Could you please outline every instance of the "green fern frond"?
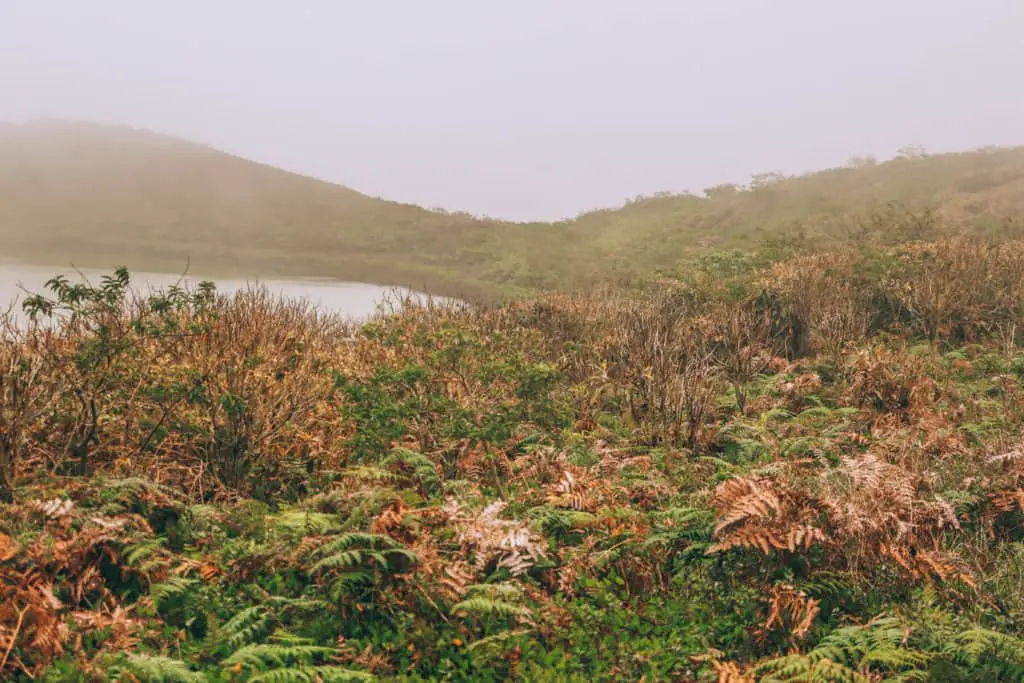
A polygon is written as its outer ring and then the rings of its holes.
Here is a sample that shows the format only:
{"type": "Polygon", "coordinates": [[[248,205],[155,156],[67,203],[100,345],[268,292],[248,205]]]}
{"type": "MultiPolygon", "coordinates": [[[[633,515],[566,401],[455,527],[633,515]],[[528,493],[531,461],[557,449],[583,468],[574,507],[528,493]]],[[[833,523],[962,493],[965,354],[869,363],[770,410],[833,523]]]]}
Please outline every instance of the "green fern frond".
{"type": "Polygon", "coordinates": [[[322,600],[311,598],[292,598],[285,596],[272,595],[267,598],[266,602],[275,606],[281,610],[295,610],[301,612],[313,612],[329,608],[331,604],[322,600]]]}
{"type": "Polygon", "coordinates": [[[577,510],[554,508],[547,506],[540,506],[529,510],[528,515],[534,528],[549,536],[556,536],[583,529],[596,519],[593,514],[577,510]]]}
{"type": "Polygon", "coordinates": [[[817,407],[808,408],[802,411],[797,415],[797,419],[801,421],[807,419],[815,420],[822,419],[828,419],[832,417],[833,412],[830,408],[822,406],[815,406],[817,407]]]}
{"type": "Polygon", "coordinates": [[[178,576],[172,576],[164,581],[153,585],[150,590],[150,595],[153,599],[156,606],[159,607],[166,601],[175,597],[186,595],[193,587],[202,583],[196,579],[192,579],[178,576]]]}
{"type": "Polygon", "coordinates": [[[125,548],[122,555],[124,562],[127,566],[138,568],[143,568],[149,565],[146,561],[152,559],[164,547],[164,539],[160,538],[148,539],[131,545],[125,548]]]}
{"type": "Polygon", "coordinates": [[[682,525],[693,526],[713,522],[713,512],[709,510],[689,507],[675,507],[665,509],[652,514],[652,518],[656,521],[662,523],[668,522],[677,525],[682,525]]]}
{"type": "Polygon", "coordinates": [[[262,671],[273,668],[282,668],[292,665],[309,665],[319,658],[326,658],[335,653],[334,648],[308,645],[249,644],[237,650],[223,661],[224,666],[240,665],[262,671]]]}
{"type": "Polygon", "coordinates": [[[708,510],[686,507],[669,508],[669,509],[652,514],[652,520],[656,523],[654,528],[642,545],[644,548],[677,546],[681,544],[689,546],[697,543],[710,542],[713,526],[713,513],[708,510]]]}
{"type": "Polygon", "coordinates": [[[364,567],[368,565],[379,565],[383,571],[390,571],[392,561],[400,559],[409,564],[415,564],[418,560],[416,554],[404,548],[396,541],[387,536],[363,533],[345,534],[321,547],[317,552],[322,557],[310,568],[313,573],[317,572],[364,567]]]}
{"type": "Polygon", "coordinates": [[[353,571],[343,573],[338,575],[331,581],[329,594],[331,598],[335,603],[339,603],[346,597],[360,590],[373,585],[375,576],[371,571],[353,571]]]}
{"type": "Polygon", "coordinates": [[[368,465],[354,465],[346,468],[342,471],[342,475],[349,478],[394,484],[401,480],[401,476],[394,472],[381,468],[383,467],[368,465]]]}
{"type": "Polygon", "coordinates": [[[954,640],[946,645],[945,652],[958,663],[970,667],[975,667],[982,663],[989,664],[996,660],[1015,665],[1024,665],[1024,641],[1014,636],[978,627],[974,627],[957,634],[954,640]]]}
{"type": "Polygon", "coordinates": [[[767,430],[769,423],[773,420],[789,420],[794,418],[795,414],[788,410],[781,408],[773,408],[760,415],[758,422],[759,432],[763,433],[767,430]]]}
{"type": "Polygon", "coordinates": [[[334,666],[318,666],[316,667],[301,667],[282,669],[275,669],[256,675],[248,680],[252,683],[367,683],[378,680],[374,675],[365,672],[361,672],[334,666]]]}
{"type": "Polygon", "coordinates": [[[803,454],[811,453],[817,448],[823,445],[827,445],[827,441],[815,436],[804,436],[791,439],[783,439],[780,444],[779,453],[779,457],[790,457],[803,454]]]}
{"type": "Polygon", "coordinates": [[[471,643],[465,648],[469,652],[476,652],[490,647],[496,645],[500,645],[511,638],[531,633],[531,629],[518,629],[509,631],[502,631],[496,634],[482,638],[471,643]]]}
{"type": "Polygon", "coordinates": [[[171,487],[158,484],[140,477],[124,477],[126,478],[107,479],[102,482],[102,498],[108,501],[114,501],[126,504],[133,503],[148,494],[157,495],[176,500],[183,499],[182,493],[171,487]]]}
{"type": "Polygon", "coordinates": [[[257,641],[266,635],[272,624],[272,619],[262,607],[254,606],[242,610],[233,616],[216,631],[215,639],[225,645],[233,651],[257,641]]]}
{"type": "Polygon", "coordinates": [[[866,624],[836,629],[823,638],[821,643],[808,654],[812,662],[827,660],[839,663],[859,671],[874,669],[892,672],[917,669],[926,665],[933,658],[927,653],[917,651],[905,645],[907,631],[899,621],[891,617],[883,617],[866,624]]]}
{"type": "Polygon", "coordinates": [[[515,599],[519,598],[522,594],[521,588],[513,583],[504,583],[480,584],[475,584],[468,586],[465,590],[466,597],[479,597],[515,599]]]}
{"type": "Polygon", "coordinates": [[[340,530],[342,525],[337,516],[329,514],[302,510],[289,510],[267,518],[272,529],[318,535],[326,534],[330,532],[340,530]]]}
{"type": "Polygon", "coordinates": [[[467,587],[464,600],[451,607],[451,613],[462,617],[470,615],[478,616],[517,617],[528,618],[531,610],[513,602],[521,597],[523,591],[517,586],[510,583],[496,583],[494,584],[477,584],[467,587]]]}
{"type": "Polygon", "coordinates": [[[820,572],[811,579],[805,580],[798,583],[798,588],[814,598],[835,600],[861,594],[861,590],[856,581],[856,577],[841,572],[820,572]]]}
{"type": "Polygon", "coordinates": [[[351,532],[342,535],[321,547],[320,551],[325,554],[331,553],[357,546],[361,546],[373,549],[386,549],[402,547],[399,543],[393,539],[384,535],[361,532],[351,532]]]}
{"type": "Polygon", "coordinates": [[[451,613],[456,615],[469,614],[478,616],[489,615],[504,617],[521,616],[529,616],[530,612],[527,608],[500,599],[484,597],[474,597],[462,601],[454,605],[451,609],[451,613]]]}
{"type": "Polygon", "coordinates": [[[370,553],[366,551],[357,549],[358,550],[345,550],[327,556],[315,563],[311,569],[314,572],[355,567],[363,565],[369,556],[378,556],[378,553],[370,553]]]}
{"type": "Polygon", "coordinates": [[[436,494],[442,487],[442,482],[436,466],[428,457],[421,453],[404,448],[399,447],[394,449],[379,463],[383,467],[393,467],[397,465],[412,469],[412,478],[430,495],[436,494]]]}
{"type": "Polygon", "coordinates": [[[128,673],[142,683],[202,683],[207,679],[202,674],[191,670],[187,664],[183,661],[161,656],[138,654],[140,655],[129,655],[121,665],[112,668],[112,672],[119,676],[128,673]]]}
{"type": "Polygon", "coordinates": [[[762,683],[872,683],[875,678],[857,671],[844,664],[825,659],[814,661],[806,654],[792,654],[758,663],[751,671],[762,683]]]}

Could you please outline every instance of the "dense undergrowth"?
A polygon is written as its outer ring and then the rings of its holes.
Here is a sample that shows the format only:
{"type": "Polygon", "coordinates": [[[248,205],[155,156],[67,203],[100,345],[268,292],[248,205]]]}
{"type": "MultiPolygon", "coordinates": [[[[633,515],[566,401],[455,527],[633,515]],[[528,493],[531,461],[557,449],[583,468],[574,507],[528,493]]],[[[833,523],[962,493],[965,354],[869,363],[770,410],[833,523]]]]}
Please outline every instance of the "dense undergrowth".
{"type": "Polygon", "coordinates": [[[54,279],[47,294],[26,301],[38,324],[5,328],[0,345],[0,669],[0,678],[17,681],[678,680],[748,681],[1013,680],[1024,678],[1024,446],[1024,354],[1017,326],[1024,318],[1024,244],[953,236],[940,241],[852,247],[764,261],[726,253],[644,295],[554,296],[496,307],[410,307],[356,329],[256,291],[225,300],[206,288],[133,300],[124,270],[92,286],[54,279]]]}

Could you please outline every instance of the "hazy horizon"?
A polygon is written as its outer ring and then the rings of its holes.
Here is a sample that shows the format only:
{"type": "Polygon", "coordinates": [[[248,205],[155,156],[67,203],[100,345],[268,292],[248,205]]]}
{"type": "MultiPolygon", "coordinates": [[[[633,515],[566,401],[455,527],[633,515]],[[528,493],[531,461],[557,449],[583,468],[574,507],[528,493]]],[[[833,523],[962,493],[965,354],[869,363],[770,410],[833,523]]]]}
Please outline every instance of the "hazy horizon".
{"type": "Polygon", "coordinates": [[[853,155],[891,157],[900,146],[919,145],[935,152],[1024,143],[1024,92],[1013,84],[1024,59],[1024,2],[1000,0],[886,3],[876,0],[838,8],[804,0],[683,3],[655,0],[634,3],[530,0],[508,7],[444,0],[426,5],[405,1],[382,4],[311,1],[297,7],[275,2],[60,2],[6,3],[0,11],[0,120],[77,119],[128,125],[199,142],[246,158],[345,185],[386,199],[517,220],[562,218],[662,191],[695,191],[770,170],[794,173],[840,165],[853,155]]]}

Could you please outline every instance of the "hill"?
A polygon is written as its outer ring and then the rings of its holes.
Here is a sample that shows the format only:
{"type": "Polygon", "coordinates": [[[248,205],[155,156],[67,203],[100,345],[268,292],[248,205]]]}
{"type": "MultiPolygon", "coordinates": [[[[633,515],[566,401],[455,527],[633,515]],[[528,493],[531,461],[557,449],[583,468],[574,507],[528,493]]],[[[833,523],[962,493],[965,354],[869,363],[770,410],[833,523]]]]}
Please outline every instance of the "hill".
{"type": "Polygon", "coordinates": [[[422,287],[444,294],[518,294],[536,290],[584,287],[603,280],[642,279],[683,268],[690,258],[713,249],[755,246],[784,235],[803,235],[807,241],[838,241],[856,235],[881,214],[887,223],[925,214],[929,227],[1005,230],[1010,216],[1024,207],[1024,148],[983,150],[943,155],[910,154],[881,164],[863,163],[793,178],[764,174],[745,187],[721,186],[699,195],[686,194],[640,198],[619,209],[592,212],[559,223],[512,223],[433,211],[363,195],[351,189],[266,166],[190,142],[128,128],[87,123],[49,122],[0,126],[0,233],[7,257],[48,265],[75,264],[102,267],[125,262],[133,269],[178,270],[190,259],[193,272],[212,275],[319,276],[422,287]],[[902,218],[895,217],[891,204],[899,204],[902,218]]]}
{"type": "Polygon", "coordinates": [[[481,221],[440,216],[416,207],[374,199],[349,189],[238,158],[203,146],[143,131],[93,124],[51,122],[0,127],[0,231],[8,257],[30,259],[39,264],[75,264],[104,267],[123,262],[135,269],[180,270],[190,258],[193,271],[213,275],[294,275],[336,277],[401,284],[438,280],[431,257],[419,258],[424,235],[431,235],[437,254],[449,251],[455,243],[472,243],[472,233],[486,229],[481,221]]]}

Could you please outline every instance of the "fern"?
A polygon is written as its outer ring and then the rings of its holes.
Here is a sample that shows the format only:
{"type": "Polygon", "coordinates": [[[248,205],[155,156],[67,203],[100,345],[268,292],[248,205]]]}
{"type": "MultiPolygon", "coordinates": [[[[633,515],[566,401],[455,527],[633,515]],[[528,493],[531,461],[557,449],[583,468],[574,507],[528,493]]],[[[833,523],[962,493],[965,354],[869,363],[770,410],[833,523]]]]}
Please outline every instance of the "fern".
{"type": "Polygon", "coordinates": [[[865,682],[877,680],[879,674],[886,674],[886,680],[929,680],[927,665],[933,658],[933,654],[913,649],[905,643],[908,632],[895,618],[878,618],[867,624],[836,629],[830,633],[812,650],[805,654],[793,654],[760,662],[751,671],[764,681],[838,681],[865,682]]]}
{"type": "Polygon", "coordinates": [[[280,610],[293,610],[301,612],[315,612],[319,610],[327,609],[330,606],[328,602],[312,598],[292,598],[285,596],[272,595],[267,598],[267,603],[277,606],[280,610]]]}
{"type": "Polygon", "coordinates": [[[510,639],[526,635],[532,632],[532,628],[521,628],[513,630],[505,630],[476,640],[466,646],[466,652],[470,654],[475,665],[482,668],[491,668],[501,665],[511,646],[510,639]]]}
{"type": "Polygon", "coordinates": [[[418,561],[417,556],[389,537],[375,534],[359,533],[345,534],[321,547],[318,553],[323,557],[312,566],[313,572],[353,568],[376,564],[386,571],[392,568],[391,562],[396,559],[402,559],[412,564],[418,561]]]}
{"type": "Polygon", "coordinates": [[[412,468],[412,477],[428,495],[435,495],[442,487],[442,482],[435,465],[431,460],[421,453],[400,447],[392,450],[380,463],[383,468],[399,466],[400,468],[412,468]]]}
{"type": "Polygon", "coordinates": [[[308,666],[279,669],[275,669],[256,675],[248,680],[252,683],[355,683],[376,681],[378,678],[368,673],[356,671],[335,666],[308,666]]]}
{"type": "Polygon", "coordinates": [[[652,519],[656,524],[641,547],[648,548],[661,547],[678,550],[682,545],[684,557],[701,555],[709,548],[713,527],[713,515],[711,511],[688,507],[675,507],[653,514],[652,519]]]}
{"type": "Polygon", "coordinates": [[[160,538],[148,539],[128,546],[123,553],[124,563],[128,566],[144,571],[147,569],[160,564],[160,561],[155,557],[164,545],[164,539],[160,538]]]}
{"type": "Polygon", "coordinates": [[[215,635],[215,640],[227,646],[231,651],[235,651],[239,648],[256,642],[268,633],[272,624],[272,618],[258,605],[241,610],[218,629],[215,635]]]}
{"type": "Polygon", "coordinates": [[[687,507],[676,507],[658,511],[652,515],[653,519],[663,524],[667,522],[673,525],[690,527],[701,526],[706,526],[710,527],[713,516],[711,511],[697,508],[687,507]]]}
{"type": "Polygon", "coordinates": [[[124,662],[118,666],[112,667],[111,672],[118,678],[122,677],[127,673],[141,683],[202,683],[207,680],[202,674],[192,671],[185,662],[167,657],[142,654],[138,655],[128,655],[124,662]]]}
{"type": "Polygon", "coordinates": [[[783,439],[780,444],[778,456],[782,458],[788,458],[812,453],[816,450],[828,445],[828,441],[819,437],[813,436],[804,436],[791,439],[783,439]]]}
{"type": "Polygon", "coordinates": [[[521,618],[529,618],[531,610],[511,601],[519,598],[521,594],[518,588],[510,584],[486,584],[469,586],[466,591],[466,598],[460,602],[451,607],[451,613],[460,616],[468,616],[485,617],[494,616],[504,618],[516,617],[521,618]]]}
{"type": "Polygon", "coordinates": [[[362,480],[392,484],[399,482],[402,478],[397,474],[378,466],[370,465],[353,465],[344,469],[342,473],[345,477],[362,480]]]}
{"type": "Polygon", "coordinates": [[[373,586],[375,578],[375,574],[370,571],[361,570],[345,572],[337,575],[332,579],[329,591],[329,595],[334,603],[340,603],[345,598],[373,586]]]}
{"type": "Polygon", "coordinates": [[[289,532],[297,532],[306,534],[321,535],[341,529],[341,522],[335,515],[301,510],[291,510],[277,514],[269,519],[272,529],[289,532]]]}
{"type": "Polygon", "coordinates": [[[757,680],[767,683],[785,682],[800,683],[871,683],[874,679],[866,675],[861,674],[845,665],[827,659],[813,660],[806,654],[793,654],[761,662],[753,668],[753,672],[758,676],[757,680]]]}
{"type": "Polygon", "coordinates": [[[340,602],[346,595],[373,585],[382,572],[386,577],[402,571],[418,562],[418,556],[390,537],[374,534],[353,532],[341,536],[318,549],[319,560],[311,568],[311,573],[329,574],[331,578],[330,595],[335,602],[340,602]]]}
{"type": "Polygon", "coordinates": [[[837,629],[828,634],[810,654],[812,660],[826,659],[859,668],[866,665],[882,667],[887,670],[896,670],[921,666],[929,662],[929,655],[908,648],[903,645],[907,635],[905,627],[894,618],[886,617],[874,621],[862,626],[851,626],[837,629]]]}
{"type": "Polygon", "coordinates": [[[158,608],[163,605],[166,601],[176,597],[185,597],[193,587],[200,584],[199,580],[176,576],[172,576],[164,581],[153,585],[150,590],[150,595],[153,599],[155,604],[158,608]]]}
{"type": "Polygon", "coordinates": [[[952,658],[957,664],[968,667],[972,672],[980,668],[999,668],[1005,673],[1013,673],[1015,679],[1024,676],[1024,641],[1014,636],[978,627],[974,627],[959,633],[944,649],[944,653],[952,658]]]}
{"type": "Polygon", "coordinates": [[[334,648],[311,645],[248,644],[237,650],[223,661],[224,666],[231,666],[240,665],[262,671],[273,668],[281,668],[296,664],[305,665],[312,664],[316,659],[329,657],[335,653],[334,648]]]}
{"type": "Polygon", "coordinates": [[[802,581],[798,584],[798,588],[811,596],[822,600],[841,601],[845,604],[849,604],[855,598],[859,597],[862,591],[855,581],[855,576],[849,573],[821,571],[815,574],[813,578],[802,581]]]}
{"type": "MultiPolygon", "coordinates": [[[[466,647],[467,651],[474,653],[496,646],[501,647],[508,639],[524,635],[531,633],[531,629],[519,629],[511,631],[503,631],[493,635],[482,638],[473,642],[466,647]]],[[[501,654],[505,654],[503,650],[501,654]]]]}
{"type": "Polygon", "coordinates": [[[793,419],[796,415],[792,412],[782,408],[773,408],[760,415],[758,422],[758,429],[761,434],[766,433],[770,422],[776,419],[783,421],[793,419]]]}
{"type": "Polygon", "coordinates": [[[584,529],[596,519],[594,515],[586,512],[569,509],[560,509],[547,506],[540,506],[529,511],[528,515],[531,519],[532,525],[546,535],[551,536],[558,536],[575,531],[580,531],[584,529]]]}
{"type": "Polygon", "coordinates": [[[497,598],[477,597],[464,600],[451,607],[452,614],[468,614],[506,617],[519,616],[529,616],[529,610],[523,607],[497,598]]]}
{"type": "Polygon", "coordinates": [[[181,500],[182,494],[174,489],[166,486],[160,485],[139,477],[129,477],[118,479],[104,480],[101,498],[106,504],[103,509],[106,514],[114,514],[127,511],[147,498],[177,503],[181,500]]]}

